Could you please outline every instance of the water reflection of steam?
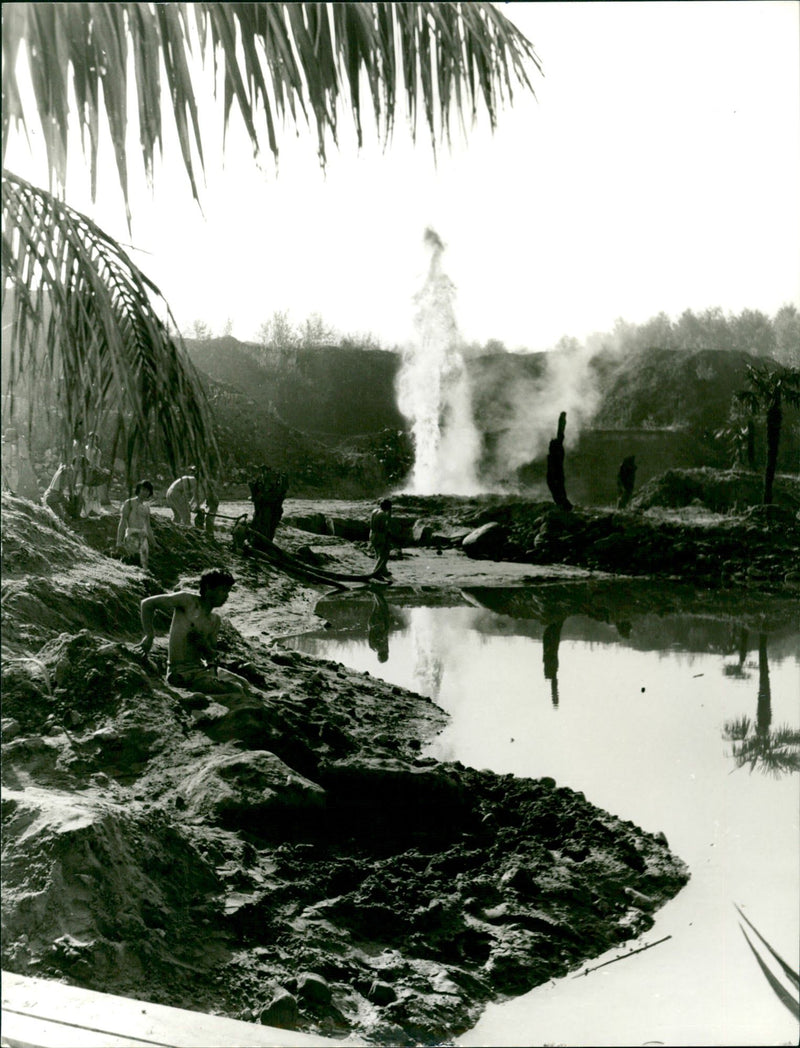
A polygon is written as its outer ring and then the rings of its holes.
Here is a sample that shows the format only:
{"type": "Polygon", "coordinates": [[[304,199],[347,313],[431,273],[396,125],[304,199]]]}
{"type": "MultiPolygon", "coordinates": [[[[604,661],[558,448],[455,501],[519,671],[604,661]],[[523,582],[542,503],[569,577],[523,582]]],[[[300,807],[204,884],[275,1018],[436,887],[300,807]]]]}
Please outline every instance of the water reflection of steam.
{"type": "Polygon", "coordinates": [[[414,686],[418,692],[436,701],[439,697],[448,647],[445,636],[439,628],[440,623],[435,613],[436,609],[426,608],[416,608],[412,614],[409,629],[412,644],[414,669],[413,674],[414,686]]]}

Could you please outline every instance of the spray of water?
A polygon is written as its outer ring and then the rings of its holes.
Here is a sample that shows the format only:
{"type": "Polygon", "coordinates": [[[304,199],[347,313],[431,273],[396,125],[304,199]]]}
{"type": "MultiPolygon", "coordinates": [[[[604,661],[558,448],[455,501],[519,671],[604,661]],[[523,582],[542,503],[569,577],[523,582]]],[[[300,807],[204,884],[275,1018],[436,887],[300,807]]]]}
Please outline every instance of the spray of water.
{"type": "Polygon", "coordinates": [[[415,339],[405,348],[397,383],[398,407],[410,423],[415,450],[415,465],[406,490],[416,494],[476,494],[480,489],[475,468],[481,452],[481,438],[473,420],[471,391],[463,354],[463,342],[459,334],[454,311],[455,287],[442,269],[441,260],[445,246],[434,230],[427,228],[423,239],[430,253],[430,263],[425,283],[415,298],[415,339]]]}

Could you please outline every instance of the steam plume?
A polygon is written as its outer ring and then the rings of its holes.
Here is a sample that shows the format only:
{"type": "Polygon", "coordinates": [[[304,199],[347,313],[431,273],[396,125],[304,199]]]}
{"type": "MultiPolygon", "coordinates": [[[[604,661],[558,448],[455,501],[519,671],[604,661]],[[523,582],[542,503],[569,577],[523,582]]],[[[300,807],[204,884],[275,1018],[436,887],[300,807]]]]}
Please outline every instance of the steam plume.
{"type": "Polygon", "coordinates": [[[475,471],[481,448],[481,437],[473,421],[471,392],[463,356],[463,343],[458,331],[454,309],[455,287],[441,268],[444,243],[433,229],[426,228],[423,240],[431,255],[426,282],[416,296],[415,339],[404,351],[397,383],[398,407],[410,422],[415,450],[415,464],[407,490],[417,494],[475,494],[480,490],[475,471]]]}
{"type": "Polygon", "coordinates": [[[590,365],[591,353],[582,347],[555,350],[548,354],[544,372],[539,378],[517,383],[515,388],[506,391],[508,418],[508,424],[498,444],[496,459],[509,474],[527,463],[544,457],[561,411],[566,411],[569,419],[570,442],[574,443],[580,430],[591,421],[597,407],[599,396],[596,377],[590,365]]]}

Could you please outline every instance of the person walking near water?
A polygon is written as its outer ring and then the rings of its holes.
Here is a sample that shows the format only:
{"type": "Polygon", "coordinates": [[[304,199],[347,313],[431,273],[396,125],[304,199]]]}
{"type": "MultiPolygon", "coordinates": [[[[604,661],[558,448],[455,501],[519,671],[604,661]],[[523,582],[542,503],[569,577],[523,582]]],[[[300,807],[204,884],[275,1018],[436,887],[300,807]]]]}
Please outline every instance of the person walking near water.
{"type": "Polygon", "coordinates": [[[211,695],[241,695],[247,691],[247,681],[225,669],[219,670],[216,661],[216,644],[221,620],[215,609],[221,607],[227,600],[235,581],[231,574],[221,569],[212,569],[200,576],[199,595],[185,590],[145,598],[140,605],[141,619],[144,635],[138,649],[146,655],[151,649],[154,641],[154,614],[158,610],[172,613],[168,642],[168,664],[166,680],[168,684],[211,695]]]}
{"type": "Polygon", "coordinates": [[[182,525],[192,525],[192,510],[193,504],[195,511],[199,509],[197,480],[194,475],[188,474],[175,480],[167,490],[165,500],[168,506],[172,509],[175,522],[182,525]]]}
{"type": "Polygon", "coordinates": [[[371,514],[369,540],[377,558],[371,574],[379,578],[391,578],[391,574],[386,567],[388,561],[391,548],[390,527],[391,523],[392,501],[385,498],[371,514]]]}
{"type": "Polygon", "coordinates": [[[134,497],[128,499],[122,505],[116,543],[126,556],[138,558],[142,568],[148,571],[150,546],[154,543],[150,513],[150,502],[154,491],[152,483],[146,479],[136,485],[134,497]]]}

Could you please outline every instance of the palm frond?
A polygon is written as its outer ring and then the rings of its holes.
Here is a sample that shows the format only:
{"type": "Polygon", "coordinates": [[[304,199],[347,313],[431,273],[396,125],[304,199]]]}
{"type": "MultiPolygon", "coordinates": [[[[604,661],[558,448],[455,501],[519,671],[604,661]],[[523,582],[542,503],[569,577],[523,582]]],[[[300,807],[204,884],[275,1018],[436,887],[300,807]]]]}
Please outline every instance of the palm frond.
{"type": "Polygon", "coordinates": [[[100,113],[105,112],[123,194],[127,201],[127,77],[135,80],[141,150],[146,175],[152,176],[154,155],[162,143],[162,97],[169,99],[186,173],[197,198],[196,164],[203,165],[203,145],[196,98],[197,76],[191,53],[194,40],[202,57],[212,45],[214,84],[219,69],[224,83],[224,130],[235,103],[256,153],[265,145],[277,160],[279,149],[277,128],[288,116],[294,124],[301,114],[316,131],[320,161],[324,164],[330,138],[336,144],[340,110],[349,111],[361,143],[364,109],[371,110],[380,136],[388,143],[401,99],[415,140],[420,108],[434,149],[439,138],[449,139],[452,116],[474,118],[482,107],[494,129],[502,105],[513,100],[514,86],[533,92],[529,73],[542,67],[529,40],[492,3],[286,3],[18,3],[8,6],[3,25],[3,150],[11,124],[26,127],[29,122],[17,80],[17,61],[21,48],[27,57],[51,175],[62,188],[66,173],[69,118],[78,126],[95,188],[100,113]],[[70,111],[71,88],[79,105],[70,111]]]}
{"type": "Polygon", "coordinates": [[[741,918],[744,920],[777,963],[782,970],[785,976],[793,985],[796,989],[800,990],[800,971],[793,969],[775,950],[771,945],[763,936],[738,905],[734,904],[741,918]]]}
{"type": "Polygon", "coordinates": [[[800,1000],[796,997],[796,992],[800,983],[800,976],[780,956],[745,915],[740,908],[736,906],[738,912],[766,949],[767,954],[773,958],[790,984],[790,988],[786,988],[767,963],[766,956],[758,946],[754,945],[741,922],[740,929],[761,971],[777,998],[790,1012],[794,1018],[800,1017],[800,1000]]]}
{"type": "Polygon", "coordinates": [[[791,404],[800,403],[800,369],[771,364],[746,365],[748,388],[740,390],[734,394],[735,400],[753,412],[761,408],[767,409],[776,402],[780,403],[782,399],[791,404]]]}
{"type": "Polygon", "coordinates": [[[773,776],[800,771],[800,731],[785,724],[769,731],[759,731],[749,718],[744,717],[724,723],[723,738],[733,743],[730,752],[738,769],[748,764],[751,772],[756,768],[773,776]]]}
{"type": "Polygon", "coordinates": [[[10,338],[4,339],[3,402],[13,410],[14,394],[27,393],[29,426],[35,410],[42,409],[42,390],[52,390],[63,452],[67,450],[78,422],[88,431],[107,423],[119,426],[128,474],[143,458],[147,449],[177,470],[194,461],[204,479],[215,466],[216,450],[208,407],[198,377],[182,346],[166,329],[174,321],[158,289],[140,272],[120,246],[84,216],[8,171],[3,172],[2,194],[3,250],[3,307],[11,316],[10,338]]]}

